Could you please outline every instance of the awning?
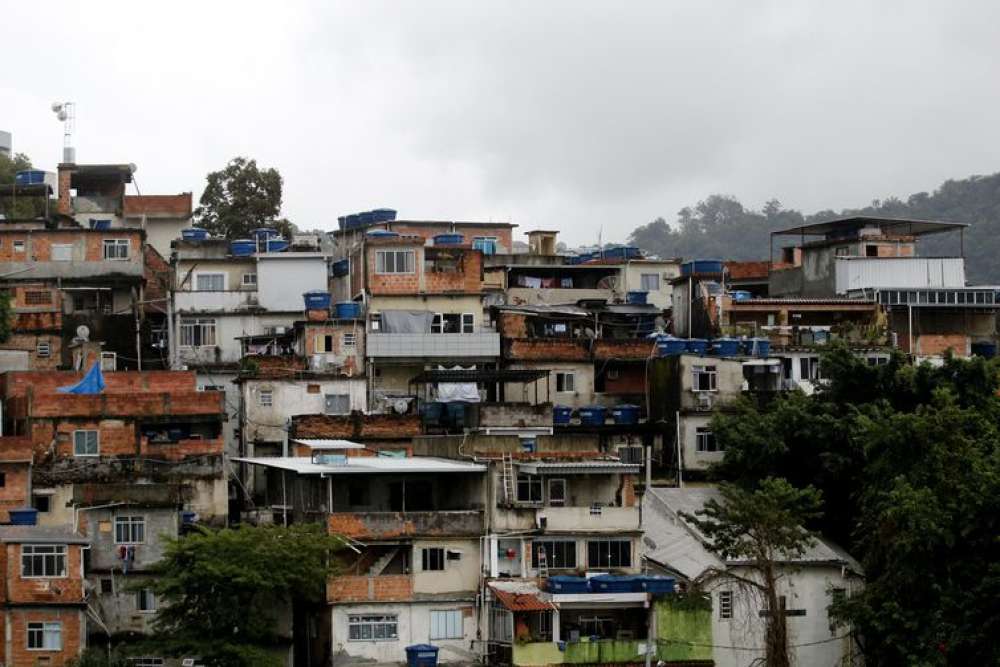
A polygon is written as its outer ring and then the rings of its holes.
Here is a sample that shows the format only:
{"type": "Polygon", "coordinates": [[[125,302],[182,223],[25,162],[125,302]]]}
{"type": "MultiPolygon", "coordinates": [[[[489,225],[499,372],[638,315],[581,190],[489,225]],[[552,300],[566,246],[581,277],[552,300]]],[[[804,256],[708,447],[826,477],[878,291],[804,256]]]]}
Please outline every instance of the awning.
{"type": "Polygon", "coordinates": [[[488,369],[476,369],[474,370],[430,370],[424,371],[409,381],[413,384],[491,382],[531,382],[548,376],[550,371],[546,369],[504,369],[500,370],[488,369]]]}
{"type": "Polygon", "coordinates": [[[638,474],[642,472],[642,465],[625,463],[614,461],[579,461],[577,462],[545,462],[523,463],[518,465],[519,470],[525,473],[534,475],[541,474],[638,474]]]}

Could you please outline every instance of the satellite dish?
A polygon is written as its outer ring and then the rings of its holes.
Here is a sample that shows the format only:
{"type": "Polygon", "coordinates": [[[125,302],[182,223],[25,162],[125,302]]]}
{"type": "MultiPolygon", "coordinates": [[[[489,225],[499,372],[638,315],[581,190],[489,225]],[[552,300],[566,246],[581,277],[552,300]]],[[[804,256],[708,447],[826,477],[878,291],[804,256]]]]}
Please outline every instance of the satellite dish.
{"type": "Polygon", "coordinates": [[[130,163],[129,166],[130,172],[134,174],[135,173],[137,172],[137,165],[134,163],[130,163]]]}
{"type": "Polygon", "coordinates": [[[67,119],[68,115],[66,111],[61,109],[57,112],[57,117],[59,121],[64,121],[67,119]]]}
{"type": "Polygon", "coordinates": [[[79,325],[76,330],[77,337],[85,341],[89,341],[90,329],[85,325],[79,325]]]}
{"type": "Polygon", "coordinates": [[[63,104],[59,102],[54,102],[51,106],[51,110],[54,112],[59,112],[63,109],[63,104]]]}

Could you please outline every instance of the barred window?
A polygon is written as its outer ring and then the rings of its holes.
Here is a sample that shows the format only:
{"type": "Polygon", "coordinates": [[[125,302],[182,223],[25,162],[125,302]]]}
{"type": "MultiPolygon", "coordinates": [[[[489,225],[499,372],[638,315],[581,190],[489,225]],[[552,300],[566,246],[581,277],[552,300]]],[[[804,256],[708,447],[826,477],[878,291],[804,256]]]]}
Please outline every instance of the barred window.
{"type": "Polygon", "coordinates": [[[397,615],[349,615],[348,620],[348,636],[350,641],[373,641],[398,640],[397,615]]]}
{"type": "Polygon", "coordinates": [[[47,305],[52,303],[52,292],[45,290],[26,290],[24,293],[24,301],[26,305],[47,305]]]}

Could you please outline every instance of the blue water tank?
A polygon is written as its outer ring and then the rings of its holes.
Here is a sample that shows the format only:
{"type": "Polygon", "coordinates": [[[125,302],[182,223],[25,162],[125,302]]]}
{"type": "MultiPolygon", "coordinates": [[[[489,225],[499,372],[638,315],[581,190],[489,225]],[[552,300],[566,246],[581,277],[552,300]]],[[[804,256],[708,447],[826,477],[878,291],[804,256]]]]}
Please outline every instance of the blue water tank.
{"type": "Polygon", "coordinates": [[[623,404],[614,407],[611,412],[614,424],[625,425],[637,424],[639,420],[640,408],[638,405],[628,404],[623,404]]]}
{"type": "Polygon", "coordinates": [[[33,526],[37,524],[37,509],[29,507],[8,510],[9,520],[10,524],[14,525],[33,526]]]}
{"type": "Polygon", "coordinates": [[[252,229],[251,233],[254,238],[258,240],[265,240],[278,235],[277,229],[263,227],[261,228],[252,229]]]}
{"type": "Polygon", "coordinates": [[[367,232],[367,237],[380,238],[399,237],[400,235],[398,232],[380,229],[376,229],[367,232]]]}
{"type": "Polygon", "coordinates": [[[267,239],[264,243],[266,247],[266,252],[283,252],[287,250],[289,246],[289,242],[283,238],[277,237],[267,239]]]}
{"type": "Polygon", "coordinates": [[[461,234],[438,234],[433,237],[434,245],[438,246],[451,245],[459,245],[463,243],[465,237],[461,234]]]}
{"type": "Polygon", "coordinates": [[[566,425],[570,424],[573,411],[573,408],[569,406],[562,406],[558,405],[553,407],[553,423],[557,425],[566,425]]]}
{"type": "Polygon", "coordinates": [[[647,291],[630,291],[626,293],[626,303],[633,305],[646,305],[648,293],[647,291]]]}
{"type": "Polygon", "coordinates": [[[582,424],[589,426],[599,426],[604,425],[606,417],[606,410],[605,406],[593,405],[591,406],[581,407],[578,411],[582,424]]]}
{"type": "Polygon", "coordinates": [[[362,308],[360,303],[352,301],[347,301],[343,302],[338,302],[334,307],[334,311],[336,319],[357,319],[361,317],[362,308]]]}
{"type": "Polygon", "coordinates": [[[35,169],[18,171],[15,175],[15,185],[28,185],[43,184],[45,181],[45,172],[42,170],[36,170],[35,169]]]}
{"type": "Polygon", "coordinates": [[[397,211],[393,209],[385,208],[379,208],[371,211],[373,217],[373,221],[377,223],[393,221],[396,219],[397,211]]]}
{"type": "Polygon", "coordinates": [[[644,575],[639,577],[641,589],[646,592],[656,595],[671,594],[675,592],[675,578],[661,575],[644,575]]]}
{"type": "Polygon", "coordinates": [[[343,259],[337,261],[332,264],[332,274],[337,277],[340,277],[348,275],[350,268],[350,259],[343,259]]]}
{"type": "Polygon", "coordinates": [[[591,592],[588,579],[583,577],[557,575],[549,577],[547,587],[550,592],[558,594],[572,594],[587,593],[591,592]]]}
{"type": "Polygon", "coordinates": [[[768,338],[749,338],[750,350],[750,354],[759,357],[767,357],[769,354],[770,346],[770,342],[768,338]]]}
{"type": "Polygon", "coordinates": [[[640,250],[636,247],[625,246],[619,247],[609,248],[602,251],[603,257],[607,259],[623,260],[636,258],[640,256],[640,250]]]}
{"type": "Polygon", "coordinates": [[[407,659],[407,667],[436,667],[438,663],[438,647],[428,644],[418,644],[405,647],[407,659]]]}
{"type": "Polygon", "coordinates": [[[590,588],[593,593],[620,593],[639,592],[642,590],[641,585],[641,578],[636,576],[622,575],[598,575],[590,578],[590,588]]]}
{"type": "Polygon", "coordinates": [[[369,211],[367,212],[362,212],[358,214],[358,224],[361,226],[365,226],[373,224],[375,222],[373,213],[369,211]]]}
{"type": "Polygon", "coordinates": [[[713,273],[722,273],[724,266],[723,260],[707,259],[699,259],[686,262],[681,265],[681,275],[686,276],[694,274],[713,273]]]}
{"type": "Polygon", "coordinates": [[[252,239],[238,239],[230,242],[230,250],[232,255],[241,257],[253,255],[257,249],[256,241],[252,239]]]}
{"type": "Polygon", "coordinates": [[[208,235],[208,231],[200,228],[187,228],[182,230],[182,239],[192,241],[201,241],[207,239],[208,235]]]}
{"type": "Polygon", "coordinates": [[[97,219],[89,218],[90,228],[94,230],[105,231],[110,230],[112,225],[112,219],[97,219]]]}
{"type": "Polygon", "coordinates": [[[752,300],[752,293],[746,290],[734,290],[730,292],[732,300],[738,302],[752,300]]]}
{"type": "Polygon", "coordinates": [[[737,356],[743,353],[743,347],[740,340],[735,338],[719,338],[712,341],[712,347],[713,353],[722,356],[737,356]]]}
{"type": "Polygon", "coordinates": [[[661,335],[656,337],[656,346],[658,356],[670,356],[682,354],[687,351],[687,343],[686,339],[678,338],[668,335],[661,335]]]}
{"type": "Polygon", "coordinates": [[[303,294],[303,296],[306,310],[324,310],[329,309],[331,301],[331,296],[328,291],[316,290],[312,290],[303,294]]]}
{"type": "Polygon", "coordinates": [[[987,358],[994,358],[997,354],[997,345],[989,342],[973,342],[971,345],[971,351],[972,355],[987,358]]]}
{"type": "Polygon", "coordinates": [[[360,220],[358,214],[351,214],[346,216],[345,217],[345,225],[347,229],[352,229],[356,228],[360,226],[360,220]]]}
{"type": "Polygon", "coordinates": [[[688,353],[702,355],[706,354],[708,350],[708,340],[696,338],[691,338],[686,340],[686,350],[688,353]]]}

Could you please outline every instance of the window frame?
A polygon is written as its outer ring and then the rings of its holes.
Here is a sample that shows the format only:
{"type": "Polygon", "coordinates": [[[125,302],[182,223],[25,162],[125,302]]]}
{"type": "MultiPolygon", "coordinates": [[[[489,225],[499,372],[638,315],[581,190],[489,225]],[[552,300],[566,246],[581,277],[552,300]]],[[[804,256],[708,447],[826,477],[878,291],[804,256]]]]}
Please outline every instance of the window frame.
{"type": "Polygon", "coordinates": [[[193,277],[193,291],[198,292],[213,292],[226,291],[227,287],[228,277],[226,273],[221,271],[206,271],[195,273],[193,277]],[[221,287],[217,288],[213,286],[203,288],[200,282],[202,278],[209,279],[213,279],[212,282],[216,279],[221,278],[221,287]]]}
{"type": "Polygon", "coordinates": [[[216,346],[218,324],[216,318],[190,317],[192,318],[181,318],[180,325],[179,345],[183,348],[199,348],[216,346]]]}
{"type": "Polygon", "coordinates": [[[470,334],[475,332],[475,318],[473,313],[462,313],[460,316],[460,332],[464,334],[470,334]]]}
{"type": "Polygon", "coordinates": [[[547,481],[547,497],[549,506],[556,507],[561,507],[566,506],[567,500],[567,494],[568,486],[566,478],[549,478],[547,481]],[[561,498],[557,500],[553,499],[553,494],[552,492],[553,486],[559,486],[560,484],[562,488],[562,493],[561,498]]]}
{"type": "Polygon", "coordinates": [[[375,275],[413,275],[416,271],[416,252],[412,249],[386,249],[375,251],[375,275]],[[403,270],[397,270],[400,256],[403,256],[403,270]],[[388,257],[392,257],[391,267],[389,266],[388,257]]]}
{"type": "Polygon", "coordinates": [[[324,393],[324,414],[329,415],[349,415],[351,412],[351,398],[349,393],[324,393]],[[346,403],[345,408],[341,411],[330,411],[330,400],[333,399],[346,403]]]}
{"type": "Polygon", "coordinates": [[[451,640],[464,638],[464,618],[462,609],[453,609],[433,610],[429,610],[429,640],[451,640]],[[441,621],[435,622],[435,615],[446,615],[442,623],[441,621]],[[444,628],[444,633],[440,632],[442,625],[444,628]]]}
{"type": "Polygon", "coordinates": [[[61,651],[63,647],[62,636],[62,621],[31,621],[26,624],[26,633],[25,642],[26,650],[33,651],[61,651]],[[41,646],[32,646],[32,641],[33,637],[40,637],[41,642],[41,646]],[[55,646],[49,645],[47,640],[53,636],[57,639],[55,646]]]}
{"type": "Polygon", "coordinates": [[[718,392],[718,367],[713,364],[699,364],[692,366],[692,391],[700,393],[703,392],[718,392]],[[702,388],[702,377],[707,378],[707,384],[709,388],[702,388]]]}
{"type": "Polygon", "coordinates": [[[640,289],[649,292],[658,292],[661,288],[661,277],[659,273],[640,273],[640,289]],[[650,288],[647,284],[647,280],[651,278],[654,279],[655,286],[650,288]]]}
{"type": "Polygon", "coordinates": [[[347,621],[348,633],[348,641],[359,642],[399,641],[398,622],[398,614],[350,614],[347,621]],[[377,637],[376,628],[381,628],[383,636],[377,637]],[[369,629],[369,637],[362,636],[365,628],[369,629]],[[352,636],[354,628],[358,630],[358,637],[352,636]]]}
{"type": "Polygon", "coordinates": [[[35,353],[37,358],[49,358],[52,356],[51,341],[47,339],[45,340],[37,340],[35,353]]]}
{"type": "Polygon", "coordinates": [[[632,541],[625,539],[593,539],[587,541],[587,564],[589,568],[618,568],[623,569],[632,567],[634,558],[632,541]],[[596,563],[592,561],[593,549],[597,549],[596,563]],[[627,555],[627,562],[623,560],[623,555],[627,555]],[[606,547],[606,551],[602,551],[602,547],[606,547]],[[617,550],[616,554],[611,552],[617,550]]]}
{"type": "Polygon", "coordinates": [[[136,590],[135,607],[137,613],[150,614],[155,614],[158,610],[158,601],[152,588],[147,587],[136,590]]]}
{"type": "Polygon", "coordinates": [[[20,578],[25,579],[63,579],[68,577],[68,544],[21,544],[21,553],[20,578]],[[34,573],[36,562],[40,562],[42,573],[38,575],[34,573]],[[50,558],[54,574],[46,573],[48,563],[50,558]],[[31,566],[26,568],[26,562],[30,562],[31,566]],[[31,573],[25,573],[30,568],[31,573]],[[31,561],[25,561],[28,557],[31,561]]]}
{"type": "Polygon", "coordinates": [[[73,457],[100,457],[100,433],[99,429],[77,429],[73,431],[73,457]],[[79,434],[93,434],[94,438],[94,452],[88,452],[80,453],[79,449],[78,438],[79,434]]]}
{"type": "Polygon", "coordinates": [[[534,539],[530,541],[531,553],[530,564],[532,569],[538,569],[538,560],[539,546],[545,549],[548,569],[568,570],[577,569],[577,541],[572,539],[534,539]],[[559,557],[557,562],[557,553],[559,557]]]}
{"type": "Polygon", "coordinates": [[[128,239],[119,239],[103,239],[102,244],[103,259],[106,261],[129,261],[131,253],[131,241],[128,239]],[[124,255],[120,254],[122,249],[124,249],[124,255]],[[109,248],[111,252],[109,257],[109,248]]]}
{"type": "Polygon", "coordinates": [[[114,545],[140,545],[145,544],[146,530],[146,517],[143,515],[121,515],[114,518],[114,545]],[[125,531],[125,541],[121,540],[121,535],[120,531],[123,527],[125,531]],[[138,540],[135,539],[137,530],[141,532],[138,540]]]}
{"type": "Polygon", "coordinates": [[[258,392],[257,403],[259,407],[273,407],[274,403],[274,392],[272,388],[261,388],[258,392]]]}
{"type": "Polygon", "coordinates": [[[117,370],[117,352],[103,351],[100,354],[100,363],[102,372],[113,372],[117,370]]]}
{"type": "Polygon", "coordinates": [[[715,434],[712,430],[710,426],[697,426],[695,430],[695,451],[699,453],[717,453],[725,451],[724,447],[720,447],[715,434]]]}
{"type": "Polygon", "coordinates": [[[537,475],[531,475],[524,473],[517,473],[515,480],[515,498],[517,503],[528,504],[542,504],[544,500],[543,497],[543,480],[541,476],[537,475]],[[527,490],[526,498],[522,498],[522,488],[527,490]]]}
{"type": "Polygon", "coordinates": [[[241,287],[251,287],[256,288],[258,285],[258,274],[255,272],[247,272],[242,274],[241,279],[241,287]],[[247,280],[251,278],[253,280],[247,280]]]}
{"type": "Polygon", "coordinates": [[[576,393],[575,384],[575,371],[554,371],[555,379],[555,393],[576,393]],[[568,384],[569,388],[567,388],[567,379],[569,380],[568,384]],[[559,389],[560,385],[562,385],[563,389],[559,389]]]}
{"type": "Polygon", "coordinates": [[[721,620],[731,620],[734,616],[734,603],[733,590],[727,590],[718,591],[718,618],[721,620]]]}
{"type": "Polygon", "coordinates": [[[357,343],[357,334],[354,332],[343,332],[341,338],[341,344],[343,348],[356,347],[357,343]]]}
{"type": "Polygon", "coordinates": [[[446,556],[444,547],[421,547],[421,572],[441,572],[445,570],[446,566],[446,556]]]}

